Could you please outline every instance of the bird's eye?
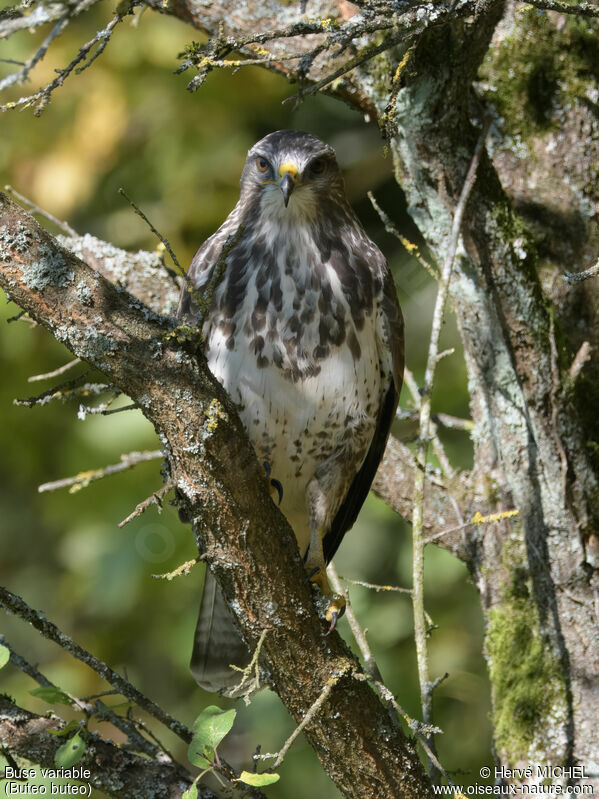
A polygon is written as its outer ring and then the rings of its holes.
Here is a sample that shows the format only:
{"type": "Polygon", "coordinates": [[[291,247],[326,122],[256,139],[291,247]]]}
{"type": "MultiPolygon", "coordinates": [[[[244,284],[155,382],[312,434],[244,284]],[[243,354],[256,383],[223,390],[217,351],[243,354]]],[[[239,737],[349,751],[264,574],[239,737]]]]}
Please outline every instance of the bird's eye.
{"type": "Polygon", "coordinates": [[[312,162],[310,166],[311,172],[315,175],[320,175],[324,172],[326,167],[326,163],[325,159],[321,158],[317,158],[312,162]]]}
{"type": "Polygon", "coordinates": [[[269,165],[268,161],[264,158],[259,156],[256,160],[256,166],[259,172],[263,173],[267,171],[269,169],[269,165]]]}

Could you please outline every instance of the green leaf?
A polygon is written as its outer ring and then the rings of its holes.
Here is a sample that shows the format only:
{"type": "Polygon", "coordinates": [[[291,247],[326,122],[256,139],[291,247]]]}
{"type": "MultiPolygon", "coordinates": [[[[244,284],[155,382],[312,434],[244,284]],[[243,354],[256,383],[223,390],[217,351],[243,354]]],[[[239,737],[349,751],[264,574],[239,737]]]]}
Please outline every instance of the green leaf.
{"type": "Polygon", "coordinates": [[[252,786],[260,787],[269,785],[278,782],[280,778],[280,775],[275,773],[251,773],[246,771],[242,771],[240,777],[235,781],[240,781],[252,786]]]}
{"type": "Polygon", "coordinates": [[[210,746],[215,747],[219,744],[232,728],[236,715],[237,710],[233,709],[226,711],[222,711],[218,706],[207,706],[196,719],[193,725],[194,735],[200,735],[204,736],[210,746]]]}
{"type": "Polygon", "coordinates": [[[73,700],[60,689],[54,686],[41,686],[30,691],[30,694],[39,698],[51,704],[56,703],[60,703],[69,705],[73,704],[73,700]]]}
{"type": "Polygon", "coordinates": [[[86,747],[86,743],[77,732],[72,738],[60,747],[56,752],[54,758],[55,765],[59,768],[70,768],[79,762],[85,753],[86,747]]]}
{"type": "Polygon", "coordinates": [[[10,658],[10,650],[4,645],[0,644],[0,668],[4,667],[8,662],[10,658]]]}
{"type": "Polygon", "coordinates": [[[208,768],[214,760],[214,750],[232,728],[236,714],[236,710],[222,711],[218,706],[207,706],[196,719],[193,726],[194,734],[188,750],[188,758],[191,763],[201,768],[208,768]]]}
{"type": "Polygon", "coordinates": [[[197,787],[195,781],[183,794],[181,799],[197,799],[198,795],[197,787]]]}

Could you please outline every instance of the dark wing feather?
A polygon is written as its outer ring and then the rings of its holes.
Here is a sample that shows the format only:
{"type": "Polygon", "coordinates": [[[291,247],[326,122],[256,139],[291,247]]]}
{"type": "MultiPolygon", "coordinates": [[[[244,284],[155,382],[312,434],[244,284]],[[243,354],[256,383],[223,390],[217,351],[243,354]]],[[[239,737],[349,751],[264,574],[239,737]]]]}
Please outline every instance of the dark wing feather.
{"type": "MultiPolygon", "coordinates": [[[[196,289],[201,290],[208,282],[219,259],[228,237],[239,228],[239,205],[231,213],[220,228],[201,245],[194,256],[188,270],[187,274],[196,289]]],[[[189,292],[184,282],[181,292],[177,313],[177,317],[194,322],[197,309],[189,292]]]]}
{"type": "MultiPolygon", "coordinates": [[[[207,570],[194,639],[191,663],[191,671],[199,685],[206,690],[228,692],[239,682],[239,675],[228,666],[232,663],[244,667],[249,661],[249,653],[236,628],[219,586],[211,573],[207,570]]],[[[200,246],[191,263],[187,274],[197,290],[201,290],[207,285],[219,260],[228,237],[238,229],[239,206],[237,206],[220,228],[200,246]]],[[[179,318],[188,320],[192,324],[197,324],[197,309],[191,295],[184,284],[181,293],[177,314],[179,318]]]]}
{"type": "Polygon", "coordinates": [[[378,336],[379,359],[382,371],[388,378],[388,387],[379,410],[375,432],[367,455],[332,523],[331,527],[323,539],[324,558],[327,563],[332,559],[346,532],[352,527],[367,496],[386,447],[387,441],[397,406],[403,378],[404,360],[404,344],[403,319],[397,298],[392,276],[381,254],[383,279],[383,294],[380,306],[380,332],[378,336]]]}

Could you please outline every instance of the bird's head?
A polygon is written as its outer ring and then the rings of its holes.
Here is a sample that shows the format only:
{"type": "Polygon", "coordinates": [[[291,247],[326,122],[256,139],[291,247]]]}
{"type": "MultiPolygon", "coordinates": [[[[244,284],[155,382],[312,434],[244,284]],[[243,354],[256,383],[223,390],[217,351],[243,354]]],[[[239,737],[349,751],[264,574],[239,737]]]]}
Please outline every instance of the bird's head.
{"type": "Polygon", "coordinates": [[[241,179],[242,193],[247,192],[260,197],[262,203],[276,210],[288,209],[305,213],[316,212],[321,198],[337,193],[343,194],[343,182],[333,149],[316,137],[303,131],[280,130],[268,135],[255,144],[249,151],[241,179]]]}

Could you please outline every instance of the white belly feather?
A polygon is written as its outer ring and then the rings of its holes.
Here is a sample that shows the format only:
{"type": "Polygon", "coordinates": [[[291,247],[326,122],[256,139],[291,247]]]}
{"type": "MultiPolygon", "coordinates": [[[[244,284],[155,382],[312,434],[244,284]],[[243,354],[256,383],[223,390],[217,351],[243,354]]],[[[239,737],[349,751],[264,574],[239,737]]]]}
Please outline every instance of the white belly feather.
{"type": "MultiPolygon", "coordinates": [[[[356,474],[366,454],[374,433],[377,413],[382,397],[380,366],[377,352],[374,314],[367,315],[359,336],[361,357],[355,359],[346,340],[339,346],[331,346],[329,356],[322,361],[317,374],[291,381],[288,373],[273,362],[267,339],[263,352],[269,364],[260,367],[249,335],[236,335],[233,348],[227,347],[227,333],[218,327],[218,313],[211,321],[207,335],[208,366],[238,406],[240,415],[259,460],[270,464],[271,476],[279,481],[283,488],[281,508],[295,532],[302,555],[307,550],[310,536],[308,512],[306,502],[306,488],[319,466],[351,440],[353,449],[358,451],[359,463],[347,464],[356,474]]],[[[244,304],[235,317],[237,331],[247,328],[257,294],[253,277],[249,278],[244,304]]],[[[319,341],[319,313],[306,327],[302,336],[307,361],[319,341]]],[[[327,271],[335,300],[345,304],[347,325],[354,327],[336,274],[330,267],[327,271]]],[[[284,328],[284,321],[292,315],[291,308],[284,305],[275,322],[281,341],[291,336],[284,328]]],[[[296,292],[282,290],[285,302],[290,305],[296,292]]],[[[309,304],[311,300],[309,290],[302,299],[309,304]]],[[[306,275],[294,275],[295,280],[308,280],[306,275]]],[[[287,280],[293,279],[288,275],[282,275],[287,280]]]]}

